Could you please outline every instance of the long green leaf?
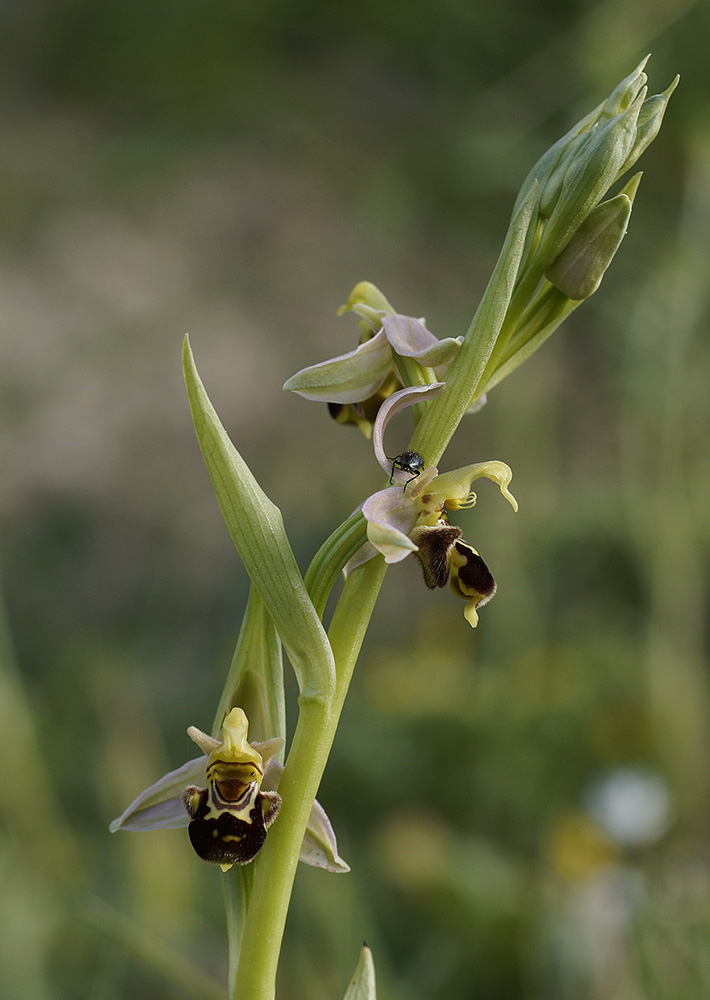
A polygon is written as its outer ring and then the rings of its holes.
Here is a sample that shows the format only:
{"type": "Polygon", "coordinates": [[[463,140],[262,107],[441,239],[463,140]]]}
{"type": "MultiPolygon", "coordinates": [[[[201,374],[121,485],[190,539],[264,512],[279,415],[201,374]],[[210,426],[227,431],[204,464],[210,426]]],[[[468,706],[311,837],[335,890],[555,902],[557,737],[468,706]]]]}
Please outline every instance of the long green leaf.
{"type": "Polygon", "coordinates": [[[285,530],[281,513],[264,492],[229,438],[212,405],[197,371],[188,338],[184,337],[183,370],[197,438],[223,515],[231,536],[248,573],[272,618],[296,673],[302,695],[317,698],[328,697],[334,682],[334,663],[328,639],[306,590],[285,530]]]}

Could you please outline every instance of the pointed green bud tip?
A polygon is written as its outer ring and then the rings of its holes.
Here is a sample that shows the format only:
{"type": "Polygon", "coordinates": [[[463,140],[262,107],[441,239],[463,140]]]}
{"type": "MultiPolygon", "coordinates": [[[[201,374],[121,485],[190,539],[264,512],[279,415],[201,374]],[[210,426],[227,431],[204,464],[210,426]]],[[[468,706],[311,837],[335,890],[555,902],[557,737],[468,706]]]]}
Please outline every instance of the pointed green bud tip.
{"type": "Polygon", "coordinates": [[[638,159],[655,138],[660,130],[668,103],[671,96],[680,81],[678,74],[665,91],[647,98],[643,101],[636,124],[636,133],[633,145],[626,160],[618,171],[617,178],[626,172],[638,159]]]}
{"type": "MultiPolygon", "coordinates": [[[[575,300],[584,300],[596,291],[626,232],[632,206],[632,198],[627,192],[621,194],[598,205],[591,211],[562,252],[545,272],[545,277],[569,298],[575,300]]],[[[640,174],[627,186],[634,195],[640,179],[640,174]]]]}
{"type": "Polygon", "coordinates": [[[538,221],[544,224],[536,255],[543,269],[550,266],[561,254],[590,211],[599,203],[613,183],[629,170],[659,132],[668,102],[678,82],[677,77],[662,94],[647,97],[645,65],[648,57],[614,89],[609,98],[579,122],[541,158],[524,183],[523,190],[527,190],[535,176],[539,181],[538,221]]]}
{"type": "Polygon", "coordinates": [[[630,74],[617,85],[604,104],[601,115],[602,118],[611,118],[624,111],[634,102],[641,88],[645,86],[648,78],[644,70],[650,56],[650,52],[630,74]]]}
{"type": "Polygon", "coordinates": [[[362,950],[358,964],[345,995],[344,1000],[376,1000],[376,984],[375,969],[372,954],[367,944],[363,942],[362,950]]]}

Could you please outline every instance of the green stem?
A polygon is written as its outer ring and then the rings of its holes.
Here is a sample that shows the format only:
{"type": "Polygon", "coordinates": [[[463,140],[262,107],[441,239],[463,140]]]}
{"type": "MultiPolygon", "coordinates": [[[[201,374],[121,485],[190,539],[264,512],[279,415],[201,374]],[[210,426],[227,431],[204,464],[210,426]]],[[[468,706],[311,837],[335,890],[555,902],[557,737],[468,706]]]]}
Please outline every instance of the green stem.
{"type": "Polygon", "coordinates": [[[266,844],[254,863],[254,884],[243,932],[241,956],[234,986],[230,991],[230,1000],[274,1000],[275,983],[282,938],[302,841],[313,801],[316,795],[331,749],[350,680],[385,572],[385,562],[378,557],[358,568],[347,578],[329,630],[329,637],[336,666],[336,688],[330,704],[318,698],[300,698],[299,716],[291,748],[279,786],[283,802],[279,817],[268,835],[266,844]]]}
{"type": "Polygon", "coordinates": [[[328,597],[343,568],[349,560],[358,550],[366,540],[366,523],[361,511],[357,510],[330,535],[315,555],[304,577],[304,583],[318,615],[321,619],[328,597]]]}
{"type": "Polygon", "coordinates": [[[246,865],[244,868],[233,868],[223,875],[223,888],[227,926],[228,948],[228,996],[232,995],[235,985],[242,944],[242,936],[253,878],[253,874],[246,865]]]}

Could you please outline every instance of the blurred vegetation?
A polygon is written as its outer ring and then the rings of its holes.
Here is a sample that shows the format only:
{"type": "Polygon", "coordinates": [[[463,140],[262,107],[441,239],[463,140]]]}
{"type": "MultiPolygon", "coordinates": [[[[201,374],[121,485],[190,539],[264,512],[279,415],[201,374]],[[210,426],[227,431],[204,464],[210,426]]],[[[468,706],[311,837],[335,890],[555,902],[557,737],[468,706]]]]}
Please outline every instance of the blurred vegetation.
{"type": "Polygon", "coordinates": [[[8,622],[0,663],[0,743],[7,782],[0,809],[0,997],[15,1000],[217,997],[226,969],[220,873],[198,862],[181,831],[109,837],[106,826],[138,791],[190,755],[186,726],[209,727],[246,600],[247,581],[220,519],[192,432],[179,366],[180,338],[189,329],[201,374],[236,444],[283,513],[303,568],[325,534],[380,482],[367,441],[279,387],[295,369],[354,346],[355,325],[334,313],[358,279],[374,280],[400,311],[421,316],[440,337],[464,332],[497,254],[518,185],[537,156],[652,50],[648,70],[655,93],[682,75],[660,136],[641,161],[644,177],[628,236],[600,290],[529,364],[503,384],[451,444],[450,466],[496,457],[511,464],[521,510],[515,517],[486,486],[460,524],[494,571],[500,591],[472,634],[450,594],[429,594],[408,563],[390,570],[320,794],[354,872],[341,878],[311,869],[299,872],[283,958],[281,997],[332,1000],[343,995],[364,937],[375,951],[380,995],[391,1000],[653,1000],[705,998],[710,992],[708,601],[708,262],[710,255],[709,7],[685,0],[519,3],[326,3],[28,0],[0,10],[0,190],[2,563],[8,622]]]}

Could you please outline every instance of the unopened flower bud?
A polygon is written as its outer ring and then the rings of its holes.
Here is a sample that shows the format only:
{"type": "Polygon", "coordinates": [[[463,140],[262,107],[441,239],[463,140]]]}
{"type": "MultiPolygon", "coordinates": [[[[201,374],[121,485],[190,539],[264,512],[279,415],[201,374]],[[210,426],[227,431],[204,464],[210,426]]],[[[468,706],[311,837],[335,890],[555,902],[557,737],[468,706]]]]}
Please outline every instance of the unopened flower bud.
{"type": "Polygon", "coordinates": [[[590,141],[591,132],[585,131],[573,137],[565,147],[564,154],[551,172],[541,191],[539,206],[539,216],[546,219],[550,217],[559,199],[565,177],[571,165],[583,148],[590,141]]]}
{"type": "Polygon", "coordinates": [[[346,303],[338,309],[338,316],[350,311],[355,312],[360,318],[360,323],[363,339],[367,339],[380,329],[382,314],[394,314],[395,310],[381,291],[372,283],[368,281],[360,281],[352,290],[346,303]]]}
{"type": "Polygon", "coordinates": [[[559,198],[545,229],[538,252],[542,261],[551,261],[558,257],[582,223],[610,186],[627,160],[635,142],[637,120],[643,102],[643,90],[634,103],[624,112],[603,125],[597,127],[566,172],[559,198]]]}
{"type": "Polygon", "coordinates": [[[565,248],[545,273],[545,277],[569,298],[575,300],[585,299],[596,291],[626,232],[634,195],[641,176],[640,172],[632,180],[624,191],[615,197],[599,204],[591,211],[565,248]]]}

